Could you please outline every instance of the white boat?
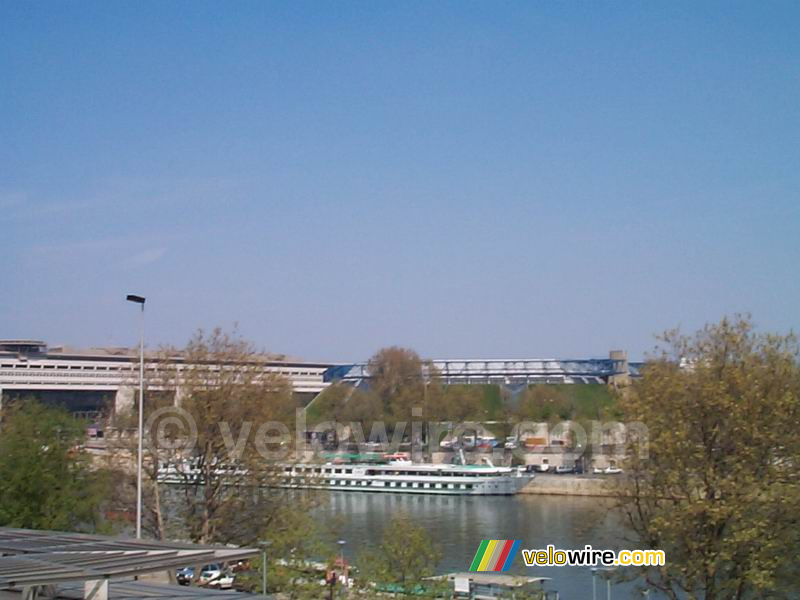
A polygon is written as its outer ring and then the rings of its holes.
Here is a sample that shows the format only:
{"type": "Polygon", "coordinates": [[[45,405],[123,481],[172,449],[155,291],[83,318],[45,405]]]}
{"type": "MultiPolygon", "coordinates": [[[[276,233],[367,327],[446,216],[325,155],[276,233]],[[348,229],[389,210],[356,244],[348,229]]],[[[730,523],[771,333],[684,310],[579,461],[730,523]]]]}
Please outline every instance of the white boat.
{"type": "Polygon", "coordinates": [[[349,491],[392,492],[446,495],[514,495],[531,480],[533,475],[517,468],[497,467],[491,464],[479,465],[454,465],[423,463],[414,463],[410,461],[393,461],[387,464],[302,464],[284,465],[280,485],[284,487],[349,491]]]}
{"type": "MultiPolygon", "coordinates": [[[[319,489],[343,491],[385,492],[445,495],[513,495],[533,479],[533,474],[526,472],[524,468],[496,467],[489,461],[481,465],[456,465],[425,463],[415,463],[408,460],[394,460],[384,464],[378,463],[373,464],[297,463],[279,465],[274,476],[270,478],[270,486],[300,489],[319,489]]],[[[159,471],[159,480],[163,483],[181,484],[192,478],[193,473],[173,466],[164,466],[159,471]]],[[[224,477],[230,471],[220,470],[219,474],[224,477]]]]}

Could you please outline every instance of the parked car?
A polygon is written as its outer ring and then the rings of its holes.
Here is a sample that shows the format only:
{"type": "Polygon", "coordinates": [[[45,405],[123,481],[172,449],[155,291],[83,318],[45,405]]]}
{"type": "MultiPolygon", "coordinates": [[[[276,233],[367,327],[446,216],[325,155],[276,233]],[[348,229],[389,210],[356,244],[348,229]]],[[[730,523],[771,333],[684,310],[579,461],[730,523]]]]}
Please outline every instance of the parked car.
{"type": "Polygon", "coordinates": [[[176,570],[176,580],[179,585],[190,585],[194,577],[194,567],[185,567],[176,570]]]}
{"type": "Polygon", "coordinates": [[[603,470],[604,475],[605,474],[620,474],[624,472],[621,468],[614,466],[608,466],[607,468],[603,470]]]}
{"type": "Polygon", "coordinates": [[[561,465],[555,468],[556,475],[557,474],[568,474],[576,472],[574,466],[570,465],[561,465]]]}
{"type": "Polygon", "coordinates": [[[519,446],[518,445],[517,439],[513,436],[508,436],[505,441],[504,446],[507,449],[515,449],[519,446]]]}
{"type": "Polygon", "coordinates": [[[203,586],[221,589],[230,589],[233,587],[234,577],[228,571],[218,564],[210,564],[202,568],[198,583],[203,586]]]}

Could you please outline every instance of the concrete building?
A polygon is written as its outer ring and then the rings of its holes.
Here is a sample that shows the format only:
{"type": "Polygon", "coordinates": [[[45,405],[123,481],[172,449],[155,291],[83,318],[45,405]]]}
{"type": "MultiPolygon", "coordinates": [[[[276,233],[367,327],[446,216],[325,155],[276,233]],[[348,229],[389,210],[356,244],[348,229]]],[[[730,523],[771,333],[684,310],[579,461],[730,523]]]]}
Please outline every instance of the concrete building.
{"type": "MultiPolygon", "coordinates": [[[[138,348],[93,348],[82,350],[66,347],[48,347],[44,341],[19,339],[15,340],[0,340],[0,402],[33,396],[43,402],[67,406],[71,411],[93,419],[103,415],[107,416],[133,405],[138,385],[138,348]]],[[[516,394],[528,385],[546,383],[575,384],[621,384],[638,375],[640,364],[629,362],[624,351],[612,351],[609,358],[579,359],[443,359],[431,361],[444,384],[497,384],[516,394]]],[[[262,363],[265,373],[275,373],[285,376],[291,383],[295,394],[305,406],[334,381],[342,381],[357,386],[368,385],[371,376],[368,363],[332,364],[287,360],[277,356],[264,356],[262,363]]],[[[152,354],[145,357],[146,378],[157,370],[163,359],[152,354]]],[[[178,373],[187,366],[183,356],[177,354],[167,360],[178,373]]]]}
{"type": "MultiPolygon", "coordinates": [[[[45,342],[38,340],[0,340],[0,402],[19,398],[34,397],[48,403],[65,405],[72,411],[93,418],[100,415],[108,415],[133,404],[138,383],[138,350],[126,348],[97,348],[78,350],[65,347],[48,347],[45,342]]],[[[329,385],[323,376],[332,365],[268,358],[264,363],[265,371],[280,374],[289,379],[296,394],[309,401],[329,385]]],[[[168,359],[178,372],[185,364],[184,358],[178,355],[168,359]]],[[[156,368],[155,356],[145,356],[145,369],[150,372],[156,368]]]]}

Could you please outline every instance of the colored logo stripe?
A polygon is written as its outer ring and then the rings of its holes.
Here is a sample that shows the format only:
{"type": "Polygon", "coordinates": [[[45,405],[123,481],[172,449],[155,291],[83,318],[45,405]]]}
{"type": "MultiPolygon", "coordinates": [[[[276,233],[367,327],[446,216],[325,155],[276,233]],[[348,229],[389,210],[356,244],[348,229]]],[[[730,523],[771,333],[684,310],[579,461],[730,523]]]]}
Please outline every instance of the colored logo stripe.
{"type": "Polygon", "coordinates": [[[500,555],[492,570],[495,571],[501,571],[503,570],[509,553],[513,545],[513,540],[506,540],[502,547],[500,555]]]}
{"type": "Polygon", "coordinates": [[[508,571],[519,548],[520,544],[520,540],[483,540],[480,545],[470,567],[470,571],[508,571]]]}
{"type": "Polygon", "coordinates": [[[478,550],[474,558],[469,570],[472,571],[477,571],[487,547],[490,540],[483,540],[480,545],[478,550]]]}
{"type": "Polygon", "coordinates": [[[490,560],[497,544],[498,540],[490,540],[486,550],[479,566],[478,571],[486,571],[490,560]]]}
{"type": "Polygon", "coordinates": [[[521,544],[521,540],[514,540],[511,548],[507,556],[506,560],[502,569],[505,572],[509,571],[514,559],[518,552],[521,544]]]}

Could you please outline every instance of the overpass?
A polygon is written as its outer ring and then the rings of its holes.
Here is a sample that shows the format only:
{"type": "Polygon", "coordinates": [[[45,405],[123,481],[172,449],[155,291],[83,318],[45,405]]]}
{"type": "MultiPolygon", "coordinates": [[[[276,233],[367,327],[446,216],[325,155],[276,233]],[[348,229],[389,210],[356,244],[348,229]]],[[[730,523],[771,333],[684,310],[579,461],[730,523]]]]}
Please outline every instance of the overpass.
{"type": "MultiPolygon", "coordinates": [[[[433,368],[423,367],[423,376],[429,380],[435,375],[445,384],[495,384],[509,386],[536,384],[570,384],[613,383],[625,378],[638,377],[641,363],[629,363],[625,351],[611,351],[608,358],[572,359],[539,358],[529,359],[443,359],[429,361],[433,368]]],[[[333,366],[325,372],[325,382],[342,381],[357,385],[368,382],[371,377],[368,362],[333,366]]]]}
{"type": "MultiPolygon", "coordinates": [[[[138,354],[136,349],[122,348],[98,348],[79,350],[62,347],[48,348],[45,342],[37,340],[0,340],[0,401],[32,396],[48,402],[66,405],[73,411],[91,416],[101,413],[110,414],[133,404],[138,383],[138,354]]],[[[573,359],[442,359],[430,361],[433,369],[426,367],[423,374],[429,380],[435,373],[444,384],[495,384],[519,390],[526,385],[543,383],[564,384],[616,383],[638,375],[641,363],[629,363],[624,352],[612,351],[607,358],[573,359]]],[[[263,372],[282,375],[290,381],[294,392],[307,404],[334,381],[343,381],[355,386],[366,385],[371,377],[368,362],[340,364],[279,360],[275,357],[262,357],[263,372]]],[[[146,373],[154,374],[163,360],[152,354],[145,357],[146,373]]],[[[179,373],[187,364],[182,356],[176,355],[167,359],[179,373]]]]}

